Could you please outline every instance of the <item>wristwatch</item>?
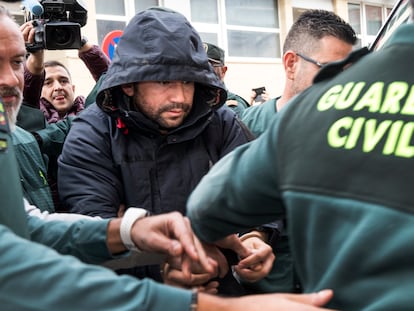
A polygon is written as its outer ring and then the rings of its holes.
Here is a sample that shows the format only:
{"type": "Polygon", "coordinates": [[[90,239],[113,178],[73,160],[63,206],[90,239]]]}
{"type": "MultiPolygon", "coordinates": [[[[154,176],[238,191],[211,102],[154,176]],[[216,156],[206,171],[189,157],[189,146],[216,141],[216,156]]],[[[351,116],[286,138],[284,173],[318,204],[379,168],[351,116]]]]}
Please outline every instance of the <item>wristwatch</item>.
{"type": "Polygon", "coordinates": [[[138,220],[147,216],[149,211],[141,208],[129,207],[126,211],[122,219],[120,227],[120,236],[123,243],[128,250],[132,250],[138,252],[143,251],[139,249],[132,240],[131,235],[131,230],[134,223],[138,220]]]}

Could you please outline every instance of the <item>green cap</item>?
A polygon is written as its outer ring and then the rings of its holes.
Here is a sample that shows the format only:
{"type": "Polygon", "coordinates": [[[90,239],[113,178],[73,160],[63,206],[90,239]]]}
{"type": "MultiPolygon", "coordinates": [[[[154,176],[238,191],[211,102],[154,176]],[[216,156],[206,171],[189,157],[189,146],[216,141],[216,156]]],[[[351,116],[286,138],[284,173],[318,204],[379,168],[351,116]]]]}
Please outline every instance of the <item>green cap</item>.
{"type": "Polygon", "coordinates": [[[224,65],[224,60],[225,54],[224,50],[217,46],[213,44],[209,43],[203,42],[203,46],[207,54],[209,61],[219,64],[224,65]]]}

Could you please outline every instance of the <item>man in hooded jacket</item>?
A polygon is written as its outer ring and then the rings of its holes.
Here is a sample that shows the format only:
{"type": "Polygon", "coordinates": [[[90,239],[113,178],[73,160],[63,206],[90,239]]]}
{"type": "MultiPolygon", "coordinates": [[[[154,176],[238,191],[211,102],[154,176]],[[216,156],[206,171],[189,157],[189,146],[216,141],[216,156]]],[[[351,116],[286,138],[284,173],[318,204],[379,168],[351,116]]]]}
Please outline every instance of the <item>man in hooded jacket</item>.
{"type": "MultiPolygon", "coordinates": [[[[96,103],[90,106],[75,119],[59,160],[59,188],[61,199],[72,212],[107,218],[118,216],[120,206],[144,208],[153,214],[158,214],[173,211],[186,212],[185,206],[188,197],[191,192],[216,161],[237,147],[249,141],[252,136],[248,129],[243,126],[232,111],[223,107],[227,95],[224,86],[209,63],[199,35],[186,19],[179,13],[161,8],[152,8],[139,13],[133,18],[125,29],[118,45],[111,64],[98,93],[96,103]]],[[[160,266],[153,266],[133,273],[140,277],[149,276],[160,281],[160,266]]]]}

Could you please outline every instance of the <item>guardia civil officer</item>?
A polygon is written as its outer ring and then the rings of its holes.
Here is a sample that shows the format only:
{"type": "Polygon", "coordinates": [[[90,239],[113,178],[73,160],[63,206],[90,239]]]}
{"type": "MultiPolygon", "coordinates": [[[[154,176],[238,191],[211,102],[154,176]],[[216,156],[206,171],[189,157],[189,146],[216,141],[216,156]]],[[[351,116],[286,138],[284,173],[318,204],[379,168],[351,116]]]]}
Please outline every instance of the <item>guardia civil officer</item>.
{"type": "Polygon", "coordinates": [[[188,214],[195,232],[204,241],[215,241],[230,233],[268,222],[287,213],[289,239],[299,278],[306,293],[327,287],[335,289],[335,296],[327,306],[342,310],[413,310],[414,277],[412,244],[414,235],[414,198],[412,194],[412,173],[414,169],[414,62],[410,61],[414,52],[414,24],[401,25],[380,51],[367,55],[357,61],[358,56],[367,52],[362,50],[352,53],[347,60],[327,66],[317,75],[314,86],[304,91],[277,114],[271,127],[256,140],[240,147],[217,163],[193,192],[188,203],[188,214]],[[331,74],[348,68],[333,78],[331,74]]]}

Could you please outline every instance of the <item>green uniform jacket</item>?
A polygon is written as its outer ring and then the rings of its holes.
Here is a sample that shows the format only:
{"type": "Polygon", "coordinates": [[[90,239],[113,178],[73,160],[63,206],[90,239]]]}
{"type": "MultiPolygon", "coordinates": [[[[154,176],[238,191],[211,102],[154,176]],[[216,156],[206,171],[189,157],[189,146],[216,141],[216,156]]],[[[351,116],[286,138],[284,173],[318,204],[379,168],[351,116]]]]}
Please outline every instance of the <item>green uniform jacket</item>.
{"type": "Polygon", "coordinates": [[[205,241],[214,241],[226,235],[277,219],[287,213],[289,239],[300,280],[306,293],[329,287],[334,290],[334,297],[328,305],[332,308],[343,310],[413,310],[414,276],[414,251],[412,246],[414,238],[414,198],[412,191],[414,144],[414,62],[410,60],[414,54],[414,24],[408,24],[400,27],[382,50],[368,55],[332,79],[319,82],[299,95],[277,115],[276,122],[258,139],[240,147],[217,163],[192,194],[188,203],[188,213],[196,234],[205,241]]]}
{"type": "MultiPolygon", "coordinates": [[[[275,253],[276,259],[270,272],[265,278],[254,283],[246,282],[242,282],[247,291],[253,293],[289,292],[295,292],[300,291],[300,286],[296,283],[297,281],[295,277],[291,253],[285,233],[283,231],[283,237],[280,237],[272,243],[273,252],[275,253]]],[[[270,128],[277,112],[276,107],[277,100],[281,97],[273,98],[259,105],[251,106],[243,112],[241,119],[253,133],[258,138],[266,129],[270,128]]]]}
{"type": "Polygon", "coordinates": [[[23,197],[16,160],[2,103],[0,102],[0,225],[0,299],[1,310],[7,311],[42,310],[78,311],[83,310],[118,310],[152,310],[159,311],[170,310],[174,311],[189,310],[191,293],[177,288],[167,287],[149,280],[142,281],[126,276],[119,277],[108,269],[86,264],[71,256],[63,256],[45,245],[51,246],[63,253],[70,253],[89,262],[101,262],[111,257],[106,246],[106,229],[108,220],[96,221],[79,221],[75,223],[68,223],[59,221],[45,222],[35,217],[27,217],[23,207],[23,197]]]}
{"type": "Polygon", "coordinates": [[[241,119],[253,133],[258,138],[264,131],[270,127],[276,113],[277,113],[276,106],[277,101],[280,97],[277,98],[274,98],[267,101],[262,104],[249,107],[248,109],[244,110],[241,116],[241,119]]]}
{"type": "Polygon", "coordinates": [[[47,169],[45,164],[37,142],[33,135],[25,130],[17,126],[15,131],[13,131],[12,136],[13,146],[15,150],[19,169],[20,176],[25,198],[27,198],[30,203],[36,206],[42,211],[54,212],[54,206],[49,186],[47,180],[47,169]]]}
{"type": "Polygon", "coordinates": [[[242,114],[249,106],[248,102],[245,99],[238,95],[227,90],[227,98],[226,103],[227,107],[228,107],[234,111],[239,118],[242,114]]]}

